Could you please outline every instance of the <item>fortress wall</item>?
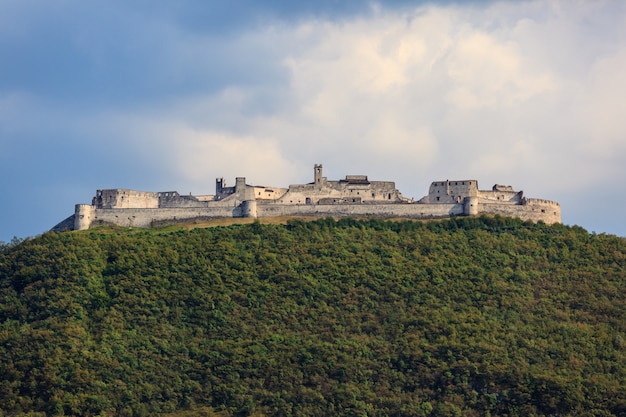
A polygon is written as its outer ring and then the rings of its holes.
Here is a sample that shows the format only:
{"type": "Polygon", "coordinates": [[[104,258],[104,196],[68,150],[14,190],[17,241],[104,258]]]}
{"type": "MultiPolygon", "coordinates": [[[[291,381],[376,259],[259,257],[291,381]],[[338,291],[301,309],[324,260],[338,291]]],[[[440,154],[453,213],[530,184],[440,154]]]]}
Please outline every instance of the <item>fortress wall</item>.
{"type": "Polygon", "coordinates": [[[268,204],[268,205],[257,205],[257,216],[262,217],[285,216],[315,216],[322,217],[326,216],[347,217],[363,217],[367,216],[388,217],[427,218],[431,218],[448,217],[452,215],[463,215],[463,204],[442,204],[434,205],[412,204],[360,204],[352,205],[348,204],[328,205],[294,205],[268,204]]]}
{"type": "Polygon", "coordinates": [[[159,203],[158,193],[154,192],[145,192],[126,189],[110,189],[108,190],[98,190],[96,198],[98,207],[103,208],[157,208],[159,203]]]}
{"type": "Polygon", "coordinates": [[[186,199],[182,198],[176,201],[172,201],[162,202],[158,208],[200,208],[208,206],[207,202],[197,201],[198,200],[186,199]]]}
{"type": "Polygon", "coordinates": [[[220,188],[216,189],[215,199],[217,200],[221,200],[226,198],[230,196],[235,193],[235,187],[223,187],[225,188],[220,188]]]}
{"type": "Polygon", "coordinates": [[[132,191],[119,195],[117,208],[158,208],[158,193],[148,192],[143,192],[132,191]]]}
{"type": "Polygon", "coordinates": [[[287,204],[316,204],[322,199],[359,199],[365,203],[369,201],[382,202],[397,202],[405,200],[400,193],[395,187],[395,183],[391,182],[373,182],[370,184],[353,184],[334,182],[332,183],[328,182],[324,187],[316,189],[313,185],[308,184],[304,185],[291,185],[289,189],[277,202],[287,204]]]}
{"type": "Polygon", "coordinates": [[[242,212],[240,207],[226,206],[221,207],[187,208],[134,209],[95,209],[95,214],[91,223],[91,227],[110,224],[125,227],[139,227],[144,228],[197,219],[227,218],[232,217],[242,217],[242,212]]]}
{"type": "Polygon", "coordinates": [[[60,222],[52,228],[51,227],[51,231],[56,232],[62,232],[70,230],[75,230],[75,214],[73,214],[60,222]]]}
{"type": "Polygon", "coordinates": [[[208,201],[212,201],[216,200],[215,195],[195,195],[195,198],[199,201],[204,201],[204,202],[208,201]]]}
{"type": "Polygon", "coordinates": [[[528,198],[525,200],[527,206],[543,206],[557,208],[560,210],[560,204],[554,201],[541,199],[533,198],[528,198]]]}
{"type": "Polygon", "coordinates": [[[376,182],[371,182],[370,187],[361,192],[361,196],[364,201],[374,201],[378,202],[391,201],[398,201],[407,200],[402,197],[400,192],[396,189],[395,182],[391,182],[375,181],[376,182]]]}
{"type": "Polygon", "coordinates": [[[316,203],[320,197],[326,197],[329,195],[327,192],[323,192],[315,190],[314,191],[312,187],[307,190],[300,189],[292,190],[291,189],[278,200],[277,199],[277,203],[290,204],[297,204],[316,203]],[[308,197],[311,200],[307,200],[308,197]]]}
{"type": "Polygon", "coordinates": [[[316,189],[314,184],[291,184],[293,185],[289,185],[288,192],[294,192],[299,193],[306,192],[310,192],[316,189]]]}
{"type": "MultiPolygon", "coordinates": [[[[325,191],[330,191],[332,198],[336,195],[339,197],[350,198],[359,197],[364,201],[370,200],[379,201],[393,201],[397,202],[402,200],[400,192],[396,188],[394,182],[382,181],[375,181],[361,184],[357,183],[352,183],[345,181],[334,181],[332,182],[328,182],[328,187],[325,191]]],[[[321,192],[325,192],[323,188],[321,192]]]]}
{"type": "Polygon", "coordinates": [[[265,187],[255,186],[254,189],[254,195],[255,199],[260,200],[276,200],[280,198],[287,193],[288,189],[284,188],[269,187],[265,187]]]}
{"type": "Polygon", "coordinates": [[[111,224],[126,227],[139,227],[144,228],[195,220],[221,218],[244,217],[308,216],[321,217],[329,216],[338,217],[400,217],[420,219],[441,218],[470,214],[489,213],[535,221],[541,220],[549,224],[560,222],[560,205],[552,201],[533,199],[523,205],[511,203],[488,203],[476,204],[477,212],[468,213],[466,205],[472,200],[477,201],[476,196],[459,204],[420,204],[416,203],[400,204],[280,204],[269,203],[262,204],[254,200],[246,201],[239,205],[240,201],[234,200],[229,204],[213,205],[209,207],[190,207],[147,209],[136,208],[132,209],[100,209],[87,205],[77,205],[76,220],[75,230],[80,230],[95,226],[111,224]]]}
{"type": "Polygon", "coordinates": [[[479,204],[479,213],[496,214],[511,217],[516,217],[525,220],[536,222],[541,220],[548,224],[559,223],[561,222],[560,206],[553,202],[541,200],[521,205],[517,204],[511,204],[485,203],[479,204]]]}
{"type": "Polygon", "coordinates": [[[159,208],[168,208],[191,207],[207,207],[208,203],[205,201],[200,201],[196,198],[192,196],[175,196],[165,197],[161,196],[159,202],[159,208]]]}
{"type": "Polygon", "coordinates": [[[452,181],[438,181],[431,183],[427,202],[432,203],[461,203],[465,197],[473,197],[478,195],[478,184],[476,180],[456,180],[452,181]]]}
{"type": "Polygon", "coordinates": [[[485,203],[502,201],[503,202],[514,202],[518,203],[521,202],[522,193],[517,191],[509,191],[507,190],[503,191],[481,190],[480,189],[479,194],[480,202],[485,202],[485,203]]]}

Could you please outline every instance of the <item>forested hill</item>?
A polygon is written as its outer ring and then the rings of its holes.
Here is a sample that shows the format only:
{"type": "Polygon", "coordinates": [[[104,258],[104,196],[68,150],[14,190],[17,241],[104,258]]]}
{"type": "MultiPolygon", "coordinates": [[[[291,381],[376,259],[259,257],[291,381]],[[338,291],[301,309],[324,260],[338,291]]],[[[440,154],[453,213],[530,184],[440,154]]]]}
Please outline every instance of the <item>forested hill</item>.
{"type": "Polygon", "coordinates": [[[578,227],[525,223],[510,218],[455,218],[437,223],[342,220],[294,221],[284,225],[255,224],[201,229],[128,230],[107,228],[58,234],[50,233],[0,250],[0,415],[95,415],[258,416],[626,416],[626,241],[620,237],[591,234],[578,227]]]}

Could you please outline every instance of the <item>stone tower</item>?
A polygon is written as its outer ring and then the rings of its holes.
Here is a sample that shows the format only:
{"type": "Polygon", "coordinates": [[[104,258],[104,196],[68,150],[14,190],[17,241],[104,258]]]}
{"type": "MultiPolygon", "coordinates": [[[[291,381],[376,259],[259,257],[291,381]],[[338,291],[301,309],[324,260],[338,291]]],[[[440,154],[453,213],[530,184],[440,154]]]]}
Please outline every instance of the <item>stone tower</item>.
{"type": "Polygon", "coordinates": [[[323,168],[322,164],[315,164],[314,167],[314,183],[316,187],[321,188],[323,184],[323,168]]]}

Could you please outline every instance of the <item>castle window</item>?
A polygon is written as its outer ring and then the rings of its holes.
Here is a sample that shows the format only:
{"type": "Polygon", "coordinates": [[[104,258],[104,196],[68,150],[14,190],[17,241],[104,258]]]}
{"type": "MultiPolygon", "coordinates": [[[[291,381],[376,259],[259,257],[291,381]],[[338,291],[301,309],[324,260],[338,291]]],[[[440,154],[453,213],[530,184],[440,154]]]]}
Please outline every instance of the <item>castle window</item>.
{"type": "Polygon", "coordinates": [[[440,201],[440,197],[438,196],[436,197],[437,201],[440,201]]]}

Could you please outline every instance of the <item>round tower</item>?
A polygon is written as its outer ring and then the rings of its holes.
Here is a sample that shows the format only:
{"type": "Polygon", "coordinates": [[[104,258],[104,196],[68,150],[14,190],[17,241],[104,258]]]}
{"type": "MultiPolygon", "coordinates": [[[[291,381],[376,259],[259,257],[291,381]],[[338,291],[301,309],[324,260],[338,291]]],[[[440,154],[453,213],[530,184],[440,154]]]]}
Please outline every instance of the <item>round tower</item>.
{"type": "Polygon", "coordinates": [[[84,230],[89,229],[92,223],[95,218],[95,206],[86,204],[75,204],[74,230],[84,230]]]}
{"type": "Polygon", "coordinates": [[[466,197],[464,200],[464,214],[468,216],[477,215],[478,215],[478,197],[466,197]]]}
{"type": "Polygon", "coordinates": [[[247,218],[257,218],[257,201],[255,200],[246,200],[241,203],[242,215],[242,217],[247,218]]]}

